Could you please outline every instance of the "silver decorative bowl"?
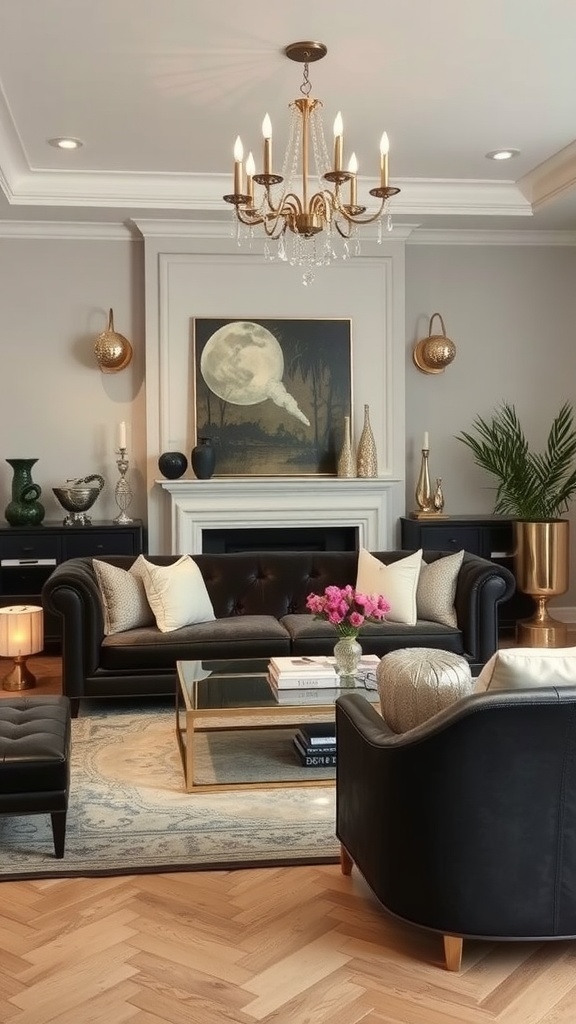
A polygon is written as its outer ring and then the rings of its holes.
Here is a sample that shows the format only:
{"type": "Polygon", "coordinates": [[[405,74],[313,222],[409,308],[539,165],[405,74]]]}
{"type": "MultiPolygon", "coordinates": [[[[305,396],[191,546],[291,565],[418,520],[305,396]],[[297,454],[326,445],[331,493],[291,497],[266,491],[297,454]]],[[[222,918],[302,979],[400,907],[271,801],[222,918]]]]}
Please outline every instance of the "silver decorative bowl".
{"type": "Polygon", "coordinates": [[[91,523],[91,519],[87,514],[88,510],[92,508],[104,485],[104,479],[98,475],[93,475],[82,480],[70,481],[67,485],[52,488],[54,495],[68,514],[64,520],[63,525],[87,525],[91,523]]]}

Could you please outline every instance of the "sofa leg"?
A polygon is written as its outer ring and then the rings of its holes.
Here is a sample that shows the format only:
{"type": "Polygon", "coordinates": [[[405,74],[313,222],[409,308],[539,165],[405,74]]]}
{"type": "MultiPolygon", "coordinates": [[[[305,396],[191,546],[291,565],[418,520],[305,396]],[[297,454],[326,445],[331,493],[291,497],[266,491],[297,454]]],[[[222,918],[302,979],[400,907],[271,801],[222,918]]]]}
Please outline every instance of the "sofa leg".
{"type": "Polygon", "coordinates": [[[460,970],[462,957],[463,943],[463,938],[449,935],[444,935],[443,937],[446,966],[447,970],[456,972],[460,970]]]}
{"type": "Polygon", "coordinates": [[[79,711],[80,707],[80,698],[70,698],[71,718],[75,719],[78,718],[79,711]]]}
{"type": "Polygon", "coordinates": [[[340,848],[340,860],[341,870],[342,874],[347,875],[351,875],[353,866],[353,861],[345,847],[341,843],[340,848]]]}

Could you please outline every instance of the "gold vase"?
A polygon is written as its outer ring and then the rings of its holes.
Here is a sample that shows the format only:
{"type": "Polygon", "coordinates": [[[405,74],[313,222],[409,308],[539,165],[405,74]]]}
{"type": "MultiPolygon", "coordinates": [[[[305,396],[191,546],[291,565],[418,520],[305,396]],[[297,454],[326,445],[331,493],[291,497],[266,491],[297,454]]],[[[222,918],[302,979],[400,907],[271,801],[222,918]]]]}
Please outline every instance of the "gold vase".
{"type": "Polygon", "coordinates": [[[375,441],[371,426],[369,414],[369,407],[366,403],[364,406],[364,423],[358,446],[357,457],[357,476],[360,478],[371,478],[377,476],[377,454],[375,441]]]}
{"type": "Polygon", "coordinates": [[[517,623],[516,640],[519,645],[538,647],[561,647],[567,644],[567,625],[549,615],[547,604],[550,599],[566,592],[569,584],[569,520],[550,520],[540,522],[518,521],[514,523],[514,570],[518,588],[532,597],[537,605],[532,617],[517,623]]]}
{"type": "Polygon", "coordinates": [[[344,416],[344,434],[342,446],[337,465],[337,476],[340,478],[351,478],[355,476],[355,467],[352,449],[350,425],[350,416],[344,416]]]}

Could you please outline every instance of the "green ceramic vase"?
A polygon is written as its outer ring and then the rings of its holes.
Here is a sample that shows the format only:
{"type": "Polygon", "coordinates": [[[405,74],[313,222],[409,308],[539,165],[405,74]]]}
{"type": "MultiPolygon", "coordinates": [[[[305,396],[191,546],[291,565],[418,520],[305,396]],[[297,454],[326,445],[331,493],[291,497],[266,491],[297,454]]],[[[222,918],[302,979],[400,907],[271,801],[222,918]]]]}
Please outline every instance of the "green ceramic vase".
{"type": "Polygon", "coordinates": [[[37,459],[5,459],[13,469],[12,492],[12,498],[5,510],[5,517],[10,526],[35,526],[40,524],[44,518],[45,510],[39,499],[41,492],[41,487],[32,481],[31,470],[37,459]]]}

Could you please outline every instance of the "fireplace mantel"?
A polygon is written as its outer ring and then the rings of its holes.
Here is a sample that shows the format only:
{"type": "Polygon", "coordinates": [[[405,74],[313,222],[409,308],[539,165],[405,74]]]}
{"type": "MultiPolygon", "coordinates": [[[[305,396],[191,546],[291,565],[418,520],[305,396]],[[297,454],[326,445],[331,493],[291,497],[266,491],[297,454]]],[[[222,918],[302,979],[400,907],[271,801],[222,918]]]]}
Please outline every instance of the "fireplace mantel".
{"type": "Polygon", "coordinates": [[[256,477],[246,478],[221,478],[206,480],[156,480],[170,500],[171,550],[173,554],[197,554],[203,551],[203,531],[216,528],[227,529],[285,527],[352,526],[357,528],[359,545],[372,550],[386,550],[395,547],[393,536],[396,519],[396,503],[399,481],[384,478],[350,479],[305,476],[285,478],[256,477]]]}

